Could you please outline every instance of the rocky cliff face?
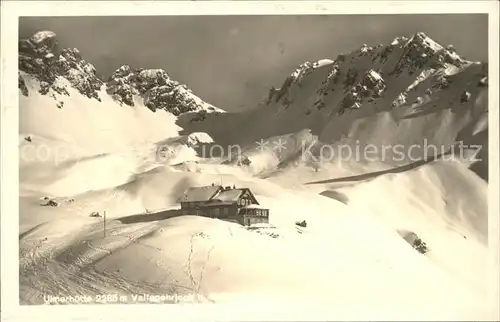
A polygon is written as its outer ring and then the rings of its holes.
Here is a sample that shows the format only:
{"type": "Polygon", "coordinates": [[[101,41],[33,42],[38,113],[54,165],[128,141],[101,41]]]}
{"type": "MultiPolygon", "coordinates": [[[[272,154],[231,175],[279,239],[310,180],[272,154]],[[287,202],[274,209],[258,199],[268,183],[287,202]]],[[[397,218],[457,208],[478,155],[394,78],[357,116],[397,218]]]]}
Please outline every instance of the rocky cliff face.
{"type": "Polygon", "coordinates": [[[127,65],[120,67],[106,82],[97,76],[95,67],[83,59],[78,49],[74,48],[60,49],[54,32],[48,31],[40,31],[28,39],[24,39],[19,42],[19,88],[22,95],[29,96],[31,91],[26,84],[25,76],[31,76],[39,82],[38,92],[43,95],[48,95],[56,100],[58,108],[62,108],[64,101],[61,96],[71,96],[67,86],[72,87],[84,96],[101,101],[103,95],[111,95],[113,99],[121,105],[133,107],[139,101],[153,111],[162,109],[176,115],[188,112],[223,112],[223,111],[205,102],[191,92],[186,86],[170,78],[168,74],[162,69],[137,69],[133,70],[127,65]]]}
{"type": "Polygon", "coordinates": [[[112,75],[107,83],[107,93],[113,97],[116,101],[129,106],[135,106],[134,97],[138,96],[143,98],[144,105],[154,111],[158,109],[163,109],[168,111],[175,115],[179,115],[183,113],[203,110],[214,111],[219,110],[204,102],[190,91],[187,86],[171,79],[165,71],[161,69],[140,69],[132,70],[130,66],[125,65],[121,67],[112,75]]]}

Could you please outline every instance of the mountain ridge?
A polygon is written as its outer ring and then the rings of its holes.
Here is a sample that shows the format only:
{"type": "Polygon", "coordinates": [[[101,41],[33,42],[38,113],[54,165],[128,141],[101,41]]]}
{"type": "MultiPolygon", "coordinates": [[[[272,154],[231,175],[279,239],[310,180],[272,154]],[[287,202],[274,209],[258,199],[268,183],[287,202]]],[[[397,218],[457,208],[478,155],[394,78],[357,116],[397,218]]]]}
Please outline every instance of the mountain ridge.
{"type": "MultiPolygon", "coordinates": [[[[22,73],[31,74],[40,81],[40,94],[52,96],[57,102],[59,96],[68,95],[65,85],[58,81],[65,77],[83,96],[100,101],[102,95],[108,95],[121,106],[130,107],[142,104],[152,111],[164,110],[177,117],[176,124],[183,128],[184,135],[195,132],[204,132],[214,139],[214,144],[251,146],[260,139],[288,137],[307,129],[322,143],[314,147],[319,151],[325,144],[350,145],[355,148],[369,144],[384,146],[388,144],[411,145],[427,139],[431,145],[450,148],[456,144],[459,137],[470,142],[477,142],[477,135],[468,130],[478,127],[474,123],[482,123],[487,109],[487,63],[473,62],[462,58],[451,45],[442,46],[420,31],[409,37],[397,37],[388,45],[369,46],[365,44],[347,54],[340,53],[335,60],[327,59],[302,63],[287,77],[280,88],[271,88],[267,99],[257,107],[241,113],[227,113],[208,104],[191,92],[188,87],[172,80],[163,69],[133,69],[127,65],[122,66],[105,81],[98,77],[95,67],[83,59],[77,49],[58,50],[56,36],[53,32],[41,31],[26,40],[20,40],[20,63],[19,89],[24,96],[29,95],[22,73]],[[448,130],[439,129],[446,123],[448,130]],[[430,119],[426,115],[436,115],[430,119]]],[[[390,161],[391,165],[399,166],[405,163],[403,163],[390,161]]],[[[59,101],[57,107],[62,108],[64,102],[59,101]]],[[[302,155],[295,150],[292,155],[302,155]]],[[[482,131],[488,131],[483,125],[482,131]]]]}
{"type": "Polygon", "coordinates": [[[50,95],[56,102],[56,106],[60,108],[64,107],[64,100],[58,98],[62,96],[70,96],[66,86],[60,79],[65,78],[82,95],[100,102],[103,95],[110,95],[118,104],[131,107],[135,106],[137,100],[142,100],[145,106],[152,110],[163,109],[175,115],[179,115],[187,112],[225,112],[200,99],[185,85],[174,80],[162,69],[133,69],[128,65],[124,65],[117,69],[107,81],[98,75],[95,67],[90,63],[84,60],[77,48],[59,48],[56,34],[51,31],[39,31],[27,39],[20,39],[19,44],[19,88],[22,95],[29,96],[29,90],[26,84],[25,76],[30,75],[40,82],[38,92],[43,95],[50,95]]]}
{"type": "MultiPolygon", "coordinates": [[[[270,142],[307,129],[317,138],[313,153],[321,154],[325,151],[349,146],[353,152],[370,145],[376,145],[378,157],[390,166],[401,166],[426,156],[425,143],[442,150],[436,154],[445,153],[460,141],[475,142],[484,135],[472,129],[480,127],[481,132],[488,131],[484,119],[488,114],[487,93],[488,63],[469,61],[459,56],[451,46],[442,47],[423,33],[417,33],[411,37],[397,37],[390,44],[371,47],[366,44],[348,54],[339,54],[335,60],[323,59],[316,62],[305,62],[286,77],[281,88],[271,88],[268,95],[257,108],[242,112],[208,116],[201,122],[189,115],[183,116],[177,121],[186,133],[195,131],[208,133],[214,140],[225,146],[237,145],[244,146],[253,145],[263,139],[270,142]],[[412,150],[413,155],[399,159],[397,153],[385,153],[388,147],[402,146],[408,149],[415,145],[419,145],[418,151],[412,150]],[[225,128],[215,128],[215,122],[224,122],[225,128]]],[[[288,156],[305,156],[294,148],[286,152],[288,156]]],[[[486,178],[487,159],[484,159],[481,177],[486,178]]],[[[276,155],[275,151],[268,151],[275,159],[284,160],[276,155]]],[[[339,159],[327,156],[326,160],[333,161],[339,159]]],[[[356,162],[366,162],[361,156],[356,162]]]]}
{"type": "MultiPolygon", "coordinates": [[[[58,84],[57,77],[65,77],[83,95],[97,100],[101,100],[99,91],[105,86],[105,92],[121,105],[136,106],[136,97],[140,97],[146,106],[153,111],[163,108],[176,116],[188,112],[226,112],[221,109],[203,101],[186,86],[170,78],[166,71],[162,69],[133,68],[128,65],[122,65],[106,80],[98,75],[95,66],[84,60],[78,48],[69,48],[59,49],[56,33],[49,31],[39,31],[27,39],[20,39],[19,44],[19,88],[22,94],[26,96],[30,94],[23,77],[23,73],[34,75],[40,82],[39,92],[44,95],[48,94],[56,100],[56,96],[69,95],[63,85],[58,84]]],[[[272,87],[264,101],[267,106],[273,101],[287,108],[291,103],[290,90],[295,86],[301,86],[303,80],[316,70],[328,67],[329,73],[322,83],[323,87],[317,91],[318,97],[314,104],[317,111],[325,107],[324,97],[341,76],[339,68],[346,60],[355,61],[367,56],[372,57],[372,63],[382,65],[388,62],[390,54],[397,50],[402,51],[392,69],[383,71],[389,76],[395,75],[397,77],[406,72],[410,75],[423,70],[429,73],[451,67],[461,69],[472,64],[482,64],[487,71],[487,63],[470,61],[463,58],[458,54],[452,45],[442,46],[422,32],[417,32],[410,37],[398,36],[388,45],[369,46],[365,44],[349,53],[341,53],[333,60],[326,58],[313,62],[307,61],[300,64],[285,80],[280,88],[272,87]]],[[[379,98],[386,87],[380,66],[360,72],[354,69],[348,70],[343,83],[346,95],[342,107],[337,110],[337,114],[343,114],[344,110],[360,108],[360,98],[367,96],[370,101],[379,98]],[[359,74],[364,74],[365,80],[359,80],[359,74]],[[352,86],[359,87],[353,91],[352,86]],[[367,90],[368,85],[374,87],[367,90]]],[[[402,92],[392,103],[398,105],[406,101],[406,93],[402,92]]],[[[446,86],[447,80],[446,74],[438,86],[446,86]]],[[[311,113],[313,109],[308,109],[305,114],[311,113]]],[[[64,103],[58,102],[58,108],[64,103]]],[[[418,75],[426,79],[428,76],[418,75]]]]}
{"type": "MultiPolygon", "coordinates": [[[[399,77],[404,73],[412,75],[418,72],[424,72],[428,75],[418,75],[422,80],[430,76],[434,72],[452,68],[460,70],[474,64],[482,64],[487,72],[487,63],[469,61],[459,56],[452,45],[444,47],[439,44],[422,32],[417,32],[411,37],[397,37],[387,46],[380,44],[374,47],[364,44],[359,48],[347,54],[343,53],[338,55],[335,60],[323,59],[312,63],[308,61],[302,64],[289,75],[279,89],[272,87],[266,101],[267,105],[274,99],[286,108],[291,104],[291,99],[287,93],[293,85],[301,86],[303,82],[314,70],[326,66],[331,66],[327,77],[322,83],[323,87],[318,92],[319,97],[315,104],[318,110],[325,106],[321,96],[325,96],[332,86],[336,84],[340,77],[340,68],[346,61],[355,62],[366,56],[372,57],[371,61],[372,65],[377,65],[363,71],[351,68],[347,70],[343,83],[346,95],[344,103],[348,106],[342,106],[338,113],[343,114],[343,108],[360,108],[360,99],[364,95],[372,99],[378,99],[385,88],[383,75],[399,77]],[[397,50],[401,52],[389,70],[385,65],[389,59],[389,55],[397,50]],[[362,88],[370,86],[377,88],[375,93],[367,93],[367,89],[371,90],[374,88],[362,88]],[[364,74],[365,79],[359,80],[359,74],[364,74]],[[356,93],[358,92],[363,89],[365,93],[356,93]],[[356,91],[351,87],[357,86],[356,91]],[[384,66],[386,70],[382,73],[384,66]]],[[[442,83],[434,85],[442,88],[447,86],[447,77],[443,76],[442,83]]],[[[403,101],[406,94],[402,92],[400,97],[396,98],[394,106],[403,101]]]]}

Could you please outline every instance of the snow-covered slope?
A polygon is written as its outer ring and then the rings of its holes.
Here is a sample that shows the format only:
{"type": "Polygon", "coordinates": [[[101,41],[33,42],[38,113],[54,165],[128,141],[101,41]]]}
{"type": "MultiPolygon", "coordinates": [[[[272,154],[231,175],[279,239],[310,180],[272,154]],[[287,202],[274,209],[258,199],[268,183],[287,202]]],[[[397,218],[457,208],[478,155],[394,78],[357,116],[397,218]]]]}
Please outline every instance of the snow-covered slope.
{"type": "Polygon", "coordinates": [[[115,74],[111,81],[105,82],[99,78],[93,65],[83,59],[78,49],[60,49],[57,44],[56,35],[49,31],[43,31],[19,42],[20,163],[22,179],[40,180],[45,183],[44,190],[48,193],[60,193],[73,194],[105,186],[111,184],[104,178],[111,177],[125,181],[132,173],[148,170],[142,168],[143,158],[150,158],[153,162],[161,157],[161,161],[178,163],[198,157],[194,149],[199,143],[212,140],[206,133],[194,133],[190,135],[179,135],[180,127],[176,125],[176,114],[188,111],[220,111],[195,96],[186,87],[170,79],[164,71],[143,70],[136,75],[131,72],[119,80],[115,74]],[[159,144],[173,153],[167,156],[157,154],[159,144]],[[86,169],[101,169],[93,176],[81,175],[86,169]],[[161,90],[167,83],[171,91],[166,92],[161,90]],[[123,102],[126,93],[131,101],[123,102]]]}
{"type": "Polygon", "coordinates": [[[20,84],[20,293],[21,304],[42,304],[44,295],[78,295],[119,294],[134,303],[133,294],[186,295],[178,300],[236,304],[248,309],[287,312],[300,309],[324,320],[492,320],[498,318],[498,300],[491,290],[491,253],[487,243],[487,182],[470,170],[487,169],[487,161],[472,164],[463,158],[426,160],[421,150],[414,153],[418,161],[375,158],[315,160],[325,146],[365,145],[407,145],[424,140],[449,147],[461,139],[467,144],[487,144],[487,83],[484,65],[462,60],[451,47],[443,48],[422,34],[396,39],[391,45],[372,48],[366,45],[353,53],[302,65],[256,109],[239,113],[223,113],[206,105],[162,71],[119,69],[108,83],[100,80],[88,63],[77,57],[75,50],[56,54],[53,33],[38,33],[22,45],[20,84]],[[217,219],[180,215],[178,200],[187,188],[214,183],[250,188],[261,205],[270,209],[270,226],[250,229],[217,219]],[[425,240],[430,252],[421,255],[402,238],[409,230],[425,240]],[[232,155],[213,154],[213,150],[233,144],[232,155]],[[52,52],[57,60],[38,59],[52,52]],[[101,216],[106,211],[106,234],[101,216]],[[306,228],[295,224],[306,220],[306,228]]]}
{"type": "Polygon", "coordinates": [[[60,207],[40,207],[38,198],[25,196],[21,200],[21,222],[30,226],[21,225],[21,302],[26,303],[39,303],[43,293],[72,294],[154,294],[175,293],[179,295],[197,294],[199,301],[256,305],[262,304],[263,295],[268,305],[310,303],[326,317],[343,317],[353,319],[457,319],[488,318],[494,314],[488,291],[488,252],[474,237],[463,239],[462,232],[455,232],[453,224],[442,225],[438,217],[419,218],[418,207],[426,205],[421,200],[413,205],[409,197],[386,192],[399,200],[388,208],[382,208],[390,198],[380,187],[403,194],[401,182],[388,183],[380,181],[360,190],[344,191],[352,200],[352,204],[346,205],[316,194],[291,190],[243,174],[221,176],[224,182],[251,188],[264,206],[271,208],[270,222],[277,228],[248,231],[237,225],[219,220],[179,215],[175,202],[185,186],[209,184],[220,179],[221,175],[178,172],[168,168],[159,168],[139,175],[127,184],[74,196],[72,203],[59,196],[60,207]],[[398,230],[414,230],[428,242],[431,251],[427,257],[418,253],[399,237],[398,230]],[[90,211],[107,212],[107,235],[103,236],[102,219],[89,217],[90,211]],[[299,231],[294,226],[294,222],[306,219],[309,226],[299,231]],[[379,195],[366,205],[366,196],[372,194],[377,190],[379,195]],[[34,275],[38,283],[32,283],[34,275]]]}

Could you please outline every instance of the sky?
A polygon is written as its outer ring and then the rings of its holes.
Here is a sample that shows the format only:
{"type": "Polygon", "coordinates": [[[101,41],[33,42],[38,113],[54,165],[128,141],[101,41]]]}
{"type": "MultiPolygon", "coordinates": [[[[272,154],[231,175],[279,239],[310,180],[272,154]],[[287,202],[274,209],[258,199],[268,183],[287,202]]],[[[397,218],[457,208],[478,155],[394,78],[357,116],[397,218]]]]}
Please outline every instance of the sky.
{"type": "Polygon", "coordinates": [[[162,68],[174,79],[187,85],[197,95],[209,103],[228,111],[238,111],[257,106],[267,95],[271,86],[280,87],[287,76],[301,63],[327,58],[334,59],[338,54],[353,51],[365,44],[369,45],[388,44],[397,36],[410,36],[420,30],[442,45],[453,44],[460,55],[470,60],[488,61],[488,22],[486,14],[436,15],[380,15],[251,16],[131,16],[113,17],[109,16],[53,17],[24,17],[20,19],[19,37],[25,38],[40,30],[50,30],[56,33],[61,47],[77,47],[86,61],[92,62],[101,76],[107,78],[122,65],[127,64],[134,68],[162,68]]]}

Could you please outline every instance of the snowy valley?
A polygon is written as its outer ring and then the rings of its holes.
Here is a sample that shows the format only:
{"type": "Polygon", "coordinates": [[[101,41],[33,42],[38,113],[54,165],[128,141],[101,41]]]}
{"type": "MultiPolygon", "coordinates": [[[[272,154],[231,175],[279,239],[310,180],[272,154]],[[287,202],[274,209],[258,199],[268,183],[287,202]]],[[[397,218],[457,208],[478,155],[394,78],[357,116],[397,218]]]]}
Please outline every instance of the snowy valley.
{"type": "Polygon", "coordinates": [[[397,38],[390,44],[364,45],[352,52],[302,64],[254,108],[240,112],[227,112],[203,100],[163,70],[121,67],[108,79],[102,79],[92,64],[84,60],[78,49],[60,49],[54,32],[42,31],[19,43],[20,247],[20,304],[44,304],[44,295],[65,296],[112,294],[170,294],[195,295],[195,302],[235,304],[271,310],[286,307],[308,308],[326,319],[369,320],[495,320],[498,302],[490,286],[494,273],[493,251],[488,246],[488,64],[465,59],[450,46],[442,46],[423,33],[397,38]],[[208,186],[215,183],[251,189],[261,204],[270,210],[269,225],[251,229],[219,219],[179,214],[179,199],[190,186],[208,186]],[[418,252],[406,238],[411,231],[429,247],[426,253],[418,252]],[[358,152],[372,146],[371,156],[358,152]],[[351,151],[348,157],[336,152],[351,151]]]}

